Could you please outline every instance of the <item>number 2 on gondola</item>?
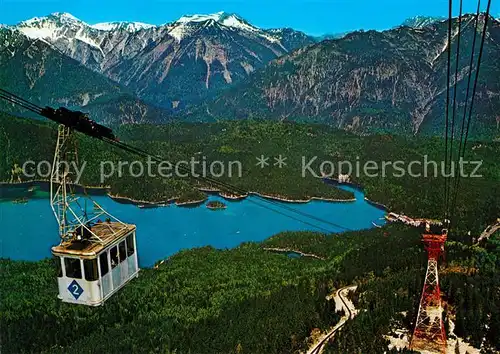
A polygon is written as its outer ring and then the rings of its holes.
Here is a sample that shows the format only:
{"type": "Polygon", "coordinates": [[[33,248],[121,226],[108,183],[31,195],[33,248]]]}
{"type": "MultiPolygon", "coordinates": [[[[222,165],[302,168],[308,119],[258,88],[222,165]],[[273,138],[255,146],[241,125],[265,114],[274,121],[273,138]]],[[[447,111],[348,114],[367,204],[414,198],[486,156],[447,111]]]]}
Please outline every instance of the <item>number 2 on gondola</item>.
{"type": "Polygon", "coordinates": [[[69,292],[72,294],[76,301],[81,296],[84,290],[83,289],[74,279],[68,287],[69,292]]]}

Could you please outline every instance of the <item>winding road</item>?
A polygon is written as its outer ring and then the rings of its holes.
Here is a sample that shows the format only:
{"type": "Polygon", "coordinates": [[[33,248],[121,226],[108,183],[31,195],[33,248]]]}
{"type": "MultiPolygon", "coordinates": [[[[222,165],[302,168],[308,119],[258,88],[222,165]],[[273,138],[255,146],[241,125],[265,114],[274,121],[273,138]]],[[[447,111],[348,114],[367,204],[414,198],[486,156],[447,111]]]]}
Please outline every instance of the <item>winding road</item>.
{"type": "Polygon", "coordinates": [[[307,351],[307,354],[320,354],[323,349],[325,345],[345,324],[348,320],[354,318],[357,312],[353,304],[348,300],[346,300],[344,296],[351,290],[356,290],[357,286],[349,286],[341,288],[336,291],[336,296],[341,300],[342,306],[346,314],[346,315],[342,317],[340,321],[336,324],[334,328],[327,333],[320,341],[307,351]]]}
{"type": "Polygon", "coordinates": [[[500,217],[498,220],[497,218],[497,223],[489,226],[485,229],[478,239],[477,242],[478,243],[485,239],[489,239],[496,231],[500,230],[500,217]]]}

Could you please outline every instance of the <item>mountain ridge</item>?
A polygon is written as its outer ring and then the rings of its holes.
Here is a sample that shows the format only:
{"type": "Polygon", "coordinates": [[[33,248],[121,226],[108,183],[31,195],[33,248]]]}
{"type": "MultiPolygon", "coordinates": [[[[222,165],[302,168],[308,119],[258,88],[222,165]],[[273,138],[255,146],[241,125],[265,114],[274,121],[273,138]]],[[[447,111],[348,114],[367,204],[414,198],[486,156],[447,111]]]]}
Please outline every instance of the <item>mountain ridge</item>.
{"type": "Polygon", "coordinates": [[[159,106],[174,110],[195,104],[220,92],[222,88],[245,79],[254,71],[266,65],[269,61],[300,47],[315,43],[314,39],[301,32],[289,29],[262,30],[252,25],[237,15],[221,12],[211,15],[200,15],[184,16],[173,22],[158,26],[138,25],[127,23],[110,23],[92,26],[67,13],[57,13],[24,21],[10,28],[19,30],[32,39],[42,40],[87,67],[131,89],[140,98],[159,106]]]}
{"type": "Polygon", "coordinates": [[[438,22],[447,21],[447,18],[443,17],[427,16],[415,16],[407,19],[400,25],[419,29],[429,26],[438,22]]]}

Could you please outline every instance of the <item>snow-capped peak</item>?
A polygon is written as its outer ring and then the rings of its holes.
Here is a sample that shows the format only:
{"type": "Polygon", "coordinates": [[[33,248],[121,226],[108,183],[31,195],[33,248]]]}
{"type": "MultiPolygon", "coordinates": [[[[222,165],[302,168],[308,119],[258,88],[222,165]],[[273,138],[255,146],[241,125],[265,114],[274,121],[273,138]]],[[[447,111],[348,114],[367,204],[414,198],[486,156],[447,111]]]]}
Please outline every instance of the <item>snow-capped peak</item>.
{"type": "Polygon", "coordinates": [[[53,23],[59,25],[65,25],[75,23],[82,24],[86,24],[74,16],[68,13],[62,12],[56,12],[47,16],[41,17],[35,17],[31,19],[22,22],[18,24],[19,27],[42,26],[48,23],[53,23]]]}
{"type": "Polygon", "coordinates": [[[19,30],[29,38],[42,40],[52,44],[59,39],[63,39],[71,41],[75,39],[84,42],[93,47],[101,49],[92,28],[87,24],[68,13],[56,12],[44,17],[36,17],[18,24],[15,28],[19,30]]]}
{"type": "Polygon", "coordinates": [[[130,32],[136,32],[143,29],[148,29],[156,26],[154,25],[148,24],[140,22],[113,21],[115,22],[108,22],[91,25],[92,28],[99,30],[105,31],[124,30],[130,32]]]}
{"type": "Polygon", "coordinates": [[[99,23],[92,25],[85,23],[69,13],[59,12],[43,17],[36,17],[20,23],[14,27],[30,38],[43,40],[49,43],[54,43],[61,40],[69,41],[80,40],[102,51],[101,44],[103,40],[103,32],[125,31],[133,33],[143,30],[158,28],[164,29],[179,42],[197,32],[201,26],[207,28],[216,26],[222,30],[239,31],[246,35],[257,36],[279,45],[281,37],[275,33],[271,33],[254,26],[236,14],[221,11],[213,14],[205,14],[186,15],[173,22],[160,26],[139,22],[118,21],[99,23]]]}
{"type": "Polygon", "coordinates": [[[259,28],[256,27],[250,24],[246,21],[244,20],[240,17],[234,14],[230,14],[222,18],[220,21],[223,25],[229,27],[236,28],[248,31],[259,31],[259,28]]]}
{"type": "Polygon", "coordinates": [[[76,21],[83,22],[71,14],[66,12],[54,12],[56,13],[52,13],[51,16],[58,17],[62,19],[64,19],[72,21],[76,21]]]}
{"type": "Polygon", "coordinates": [[[235,14],[226,13],[226,12],[221,11],[216,13],[203,15],[202,14],[188,15],[183,16],[173,23],[178,24],[184,24],[202,22],[209,21],[211,20],[217,22],[222,25],[229,27],[236,28],[249,31],[258,31],[258,28],[250,24],[239,16],[235,14]]]}
{"type": "Polygon", "coordinates": [[[212,20],[219,22],[224,16],[225,14],[223,11],[212,14],[204,15],[200,14],[190,15],[187,15],[183,16],[176,21],[174,22],[179,23],[202,22],[212,20]]]}
{"type": "Polygon", "coordinates": [[[215,22],[224,27],[241,30],[248,32],[252,32],[273,42],[279,42],[279,39],[269,35],[264,31],[255,26],[252,25],[238,15],[221,11],[216,13],[203,15],[204,14],[187,15],[183,16],[176,21],[168,25],[172,29],[168,32],[179,41],[180,41],[187,35],[193,31],[189,28],[199,23],[206,22],[215,22]]]}

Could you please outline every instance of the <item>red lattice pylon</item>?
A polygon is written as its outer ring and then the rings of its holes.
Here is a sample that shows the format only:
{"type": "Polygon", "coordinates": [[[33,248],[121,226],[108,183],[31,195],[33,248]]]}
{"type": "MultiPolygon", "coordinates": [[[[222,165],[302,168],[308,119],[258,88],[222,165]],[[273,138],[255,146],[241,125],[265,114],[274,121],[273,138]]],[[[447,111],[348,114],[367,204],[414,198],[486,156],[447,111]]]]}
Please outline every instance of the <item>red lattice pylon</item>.
{"type": "Polygon", "coordinates": [[[428,262],[426,275],[420,302],[417,319],[410,345],[411,349],[416,350],[442,353],[446,353],[446,335],[442,318],[442,314],[443,310],[441,300],[441,296],[439,284],[438,265],[438,261],[444,250],[444,244],[447,238],[447,232],[445,229],[442,235],[426,234],[423,235],[423,241],[428,254],[428,262]]]}

